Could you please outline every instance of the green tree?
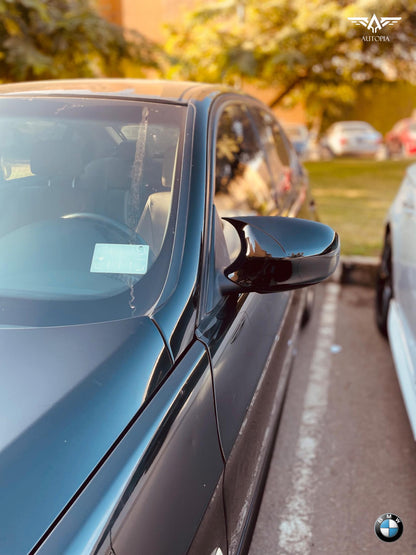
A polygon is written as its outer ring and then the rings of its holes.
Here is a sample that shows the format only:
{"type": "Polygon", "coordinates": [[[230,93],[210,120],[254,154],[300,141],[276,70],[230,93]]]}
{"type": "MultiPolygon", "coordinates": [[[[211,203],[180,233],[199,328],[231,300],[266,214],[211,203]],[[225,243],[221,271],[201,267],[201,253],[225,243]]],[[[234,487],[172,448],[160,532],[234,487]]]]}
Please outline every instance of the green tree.
{"type": "Polygon", "coordinates": [[[156,47],[137,33],[128,32],[102,18],[94,8],[89,0],[0,0],[0,81],[7,82],[42,79],[102,76],[123,76],[129,63],[139,67],[154,67],[156,63],[156,47]]]}
{"type": "Polygon", "coordinates": [[[334,117],[346,106],[352,105],[356,97],[356,89],[358,84],[381,82],[392,79],[415,80],[416,24],[415,0],[404,1],[386,0],[382,3],[364,0],[221,0],[189,13],[180,24],[170,27],[166,48],[171,62],[166,71],[167,76],[214,82],[220,82],[239,86],[247,81],[259,87],[274,88],[276,93],[270,106],[289,106],[302,100],[311,118],[334,117]],[[378,32],[376,37],[387,36],[385,41],[363,40],[363,35],[372,35],[372,31],[354,24],[348,17],[371,17],[374,13],[378,18],[397,16],[402,18],[399,22],[378,32]]]}

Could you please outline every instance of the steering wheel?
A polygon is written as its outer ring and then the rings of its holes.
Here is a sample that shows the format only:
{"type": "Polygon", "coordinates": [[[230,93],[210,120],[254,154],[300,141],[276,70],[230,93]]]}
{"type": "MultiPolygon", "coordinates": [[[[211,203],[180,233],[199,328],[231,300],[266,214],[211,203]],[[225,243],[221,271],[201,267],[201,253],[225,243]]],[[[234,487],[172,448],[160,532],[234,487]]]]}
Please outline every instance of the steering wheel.
{"type": "Polygon", "coordinates": [[[114,228],[126,235],[131,239],[132,237],[136,243],[141,244],[147,244],[140,235],[125,224],[114,219],[100,214],[85,212],[81,212],[77,213],[68,214],[62,217],[63,219],[67,220],[78,219],[85,220],[89,220],[109,226],[114,228]]]}

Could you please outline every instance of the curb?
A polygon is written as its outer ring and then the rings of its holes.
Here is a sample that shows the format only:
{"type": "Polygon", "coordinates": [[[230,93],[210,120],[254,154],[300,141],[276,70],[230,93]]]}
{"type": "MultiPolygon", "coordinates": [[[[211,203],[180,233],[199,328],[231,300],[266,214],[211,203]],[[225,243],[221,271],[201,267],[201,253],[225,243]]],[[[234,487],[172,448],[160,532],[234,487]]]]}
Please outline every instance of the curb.
{"type": "Polygon", "coordinates": [[[379,257],[349,256],[341,256],[339,264],[333,276],[333,280],[345,285],[359,285],[372,288],[375,287],[377,272],[380,262],[379,257]]]}

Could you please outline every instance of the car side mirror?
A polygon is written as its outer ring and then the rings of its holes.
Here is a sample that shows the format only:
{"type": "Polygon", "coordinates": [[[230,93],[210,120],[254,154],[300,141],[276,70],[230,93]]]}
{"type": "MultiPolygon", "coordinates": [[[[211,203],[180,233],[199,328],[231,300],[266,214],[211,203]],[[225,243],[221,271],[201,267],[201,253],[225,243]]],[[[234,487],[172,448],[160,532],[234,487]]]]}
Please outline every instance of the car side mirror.
{"type": "Polygon", "coordinates": [[[246,216],[248,217],[223,218],[234,226],[239,235],[241,243],[241,252],[230,266],[226,268],[219,284],[222,294],[251,292],[266,293],[289,290],[314,284],[326,279],[335,271],[339,258],[340,244],[338,236],[330,227],[313,221],[282,217],[246,216]]]}

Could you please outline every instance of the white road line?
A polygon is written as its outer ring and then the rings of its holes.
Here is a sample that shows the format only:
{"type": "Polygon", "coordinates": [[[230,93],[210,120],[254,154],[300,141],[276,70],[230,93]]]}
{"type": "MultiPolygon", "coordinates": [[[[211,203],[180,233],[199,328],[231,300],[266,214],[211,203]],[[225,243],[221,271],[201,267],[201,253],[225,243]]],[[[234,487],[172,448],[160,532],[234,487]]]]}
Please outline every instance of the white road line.
{"type": "Polygon", "coordinates": [[[331,347],[334,341],[335,333],[337,305],[340,288],[339,283],[329,283],[326,287],[324,300],[321,312],[316,344],[311,363],[309,380],[305,396],[293,468],[291,488],[284,509],[285,518],[280,522],[279,531],[279,553],[288,553],[292,555],[308,555],[311,549],[312,537],[312,530],[313,498],[317,485],[314,475],[314,465],[322,434],[321,425],[327,409],[331,362],[331,347]]]}

